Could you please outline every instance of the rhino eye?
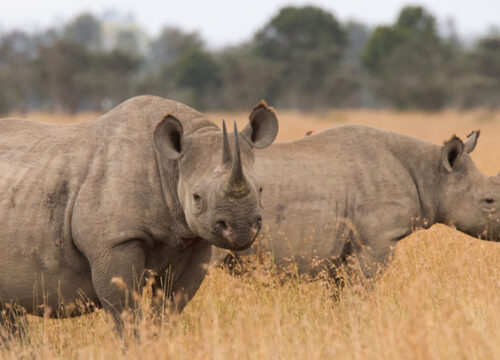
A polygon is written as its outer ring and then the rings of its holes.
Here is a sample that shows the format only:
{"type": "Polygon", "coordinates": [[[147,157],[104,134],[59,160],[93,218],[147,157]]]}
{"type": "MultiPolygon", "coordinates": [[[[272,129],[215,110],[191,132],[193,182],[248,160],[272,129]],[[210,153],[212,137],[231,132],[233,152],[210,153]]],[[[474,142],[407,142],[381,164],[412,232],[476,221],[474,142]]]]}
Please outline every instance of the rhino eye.
{"type": "Polygon", "coordinates": [[[483,200],[488,204],[491,204],[495,202],[495,200],[491,198],[487,198],[483,200]]]}
{"type": "Polygon", "coordinates": [[[195,203],[199,203],[201,200],[201,196],[198,194],[194,193],[193,195],[193,199],[195,203]]]}
{"type": "Polygon", "coordinates": [[[263,191],[263,187],[260,187],[258,190],[261,195],[263,191]]]}

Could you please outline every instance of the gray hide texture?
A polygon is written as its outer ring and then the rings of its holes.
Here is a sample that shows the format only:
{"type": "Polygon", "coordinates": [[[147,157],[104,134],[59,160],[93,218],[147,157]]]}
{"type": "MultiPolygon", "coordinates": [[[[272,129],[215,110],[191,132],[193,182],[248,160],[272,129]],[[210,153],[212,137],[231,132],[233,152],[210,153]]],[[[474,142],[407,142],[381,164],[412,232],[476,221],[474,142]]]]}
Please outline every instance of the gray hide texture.
{"type": "Polygon", "coordinates": [[[273,111],[263,101],[256,106],[245,129],[236,138],[232,132],[223,139],[222,131],[202,114],[180,103],[153,96],[141,96],[129,100],[92,122],[67,125],[49,125],[27,120],[5,119],[0,121],[0,213],[1,225],[0,250],[0,307],[14,302],[33,314],[42,314],[49,309],[52,316],[71,316],[90,309],[74,309],[75,300],[82,300],[111,311],[120,329],[121,322],[119,313],[126,308],[134,308],[133,299],[111,280],[120,277],[128,290],[137,290],[143,282],[145,270],[151,270],[158,275],[157,287],[162,284],[172,290],[173,308],[179,312],[197,290],[205,276],[213,245],[234,249],[244,249],[253,242],[261,226],[260,186],[253,167],[253,148],[269,146],[277,134],[277,120],[273,111]],[[233,159],[230,164],[222,159],[233,159]]]}
{"type": "MultiPolygon", "coordinates": [[[[366,276],[372,276],[377,269],[386,262],[397,242],[419,228],[427,228],[436,223],[448,224],[469,235],[498,242],[500,229],[500,177],[487,177],[479,172],[468,154],[474,149],[480,132],[473,132],[463,144],[456,136],[441,146],[409,136],[358,125],[343,125],[294,141],[275,144],[269,148],[256,151],[255,170],[260,174],[263,187],[263,229],[257,241],[250,249],[236,253],[241,255],[269,249],[278,266],[294,260],[300,273],[308,273],[312,267],[314,259],[335,265],[352,255],[357,257],[366,276]]],[[[213,262],[221,261],[226,255],[227,251],[214,251],[213,262]]]]}

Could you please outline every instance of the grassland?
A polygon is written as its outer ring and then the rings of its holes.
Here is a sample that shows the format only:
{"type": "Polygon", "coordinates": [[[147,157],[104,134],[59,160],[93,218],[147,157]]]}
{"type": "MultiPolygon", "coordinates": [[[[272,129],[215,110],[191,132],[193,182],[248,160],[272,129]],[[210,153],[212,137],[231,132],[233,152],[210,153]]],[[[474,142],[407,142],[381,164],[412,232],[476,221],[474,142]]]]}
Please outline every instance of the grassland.
{"type": "MultiPolygon", "coordinates": [[[[130,335],[121,340],[114,333],[110,322],[102,311],[76,319],[62,320],[30,318],[30,345],[13,342],[10,349],[0,350],[0,359],[28,358],[43,359],[121,359],[126,358],[149,359],[333,359],[500,359],[500,243],[482,242],[441,225],[437,225],[428,230],[417,232],[400,242],[393,260],[384,272],[368,283],[355,280],[339,293],[322,281],[309,282],[298,279],[283,281],[269,267],[261,267],[237,278],[220,269],[214,269],[184,312],[159,328],[145,319],[139,326],[139,342],[130,335]]],[[[495,175],[500,169],[500,114],[483,111],[460,113],[450,111],[436,114],[377,111],[331,111],[306,115],[294,112],[280,112],[280,142],[297,138],[312,130],[317,131],[341,123],[360,123],[409,134],[440,143],[455,133],[463,138],[473,129],[482,129],[478,145],[472,156],[480,170],[489,175],[495,175]]],[[[79,115],[76,119],[44,114],[32,114],[31,118],[54,123],[85,121],[96,116],[92,114],[79,115]]],[[[247,113],[210,114],[213,121],[236,120],[242,126],[246,121],[247,113]]]]}

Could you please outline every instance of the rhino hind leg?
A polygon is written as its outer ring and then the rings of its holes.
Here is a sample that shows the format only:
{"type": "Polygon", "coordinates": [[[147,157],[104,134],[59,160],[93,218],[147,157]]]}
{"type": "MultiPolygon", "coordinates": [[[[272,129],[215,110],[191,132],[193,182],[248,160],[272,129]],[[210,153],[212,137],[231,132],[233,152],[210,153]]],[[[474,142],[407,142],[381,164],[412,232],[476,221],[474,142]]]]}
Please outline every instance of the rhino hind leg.
{"type": "Polygon", "coordinates": [[[26,310],[20,306],[15,304],[0,304],[0,347],[4,346],[9,347],[11,342],[14,341],[29,342],[28,331],[27,333],[28,325],[26,314],[26,310]]]}
{"type": "Polygon", "coordinates": [[[346,285],[353,277],[353,268],[352,264],[353,248],[351,241],[345,241],[344,247],[340,256],[333,256],[329,261],[327,265],[327,271],[330,279],[337,290],[343,289],[346,285]]]}

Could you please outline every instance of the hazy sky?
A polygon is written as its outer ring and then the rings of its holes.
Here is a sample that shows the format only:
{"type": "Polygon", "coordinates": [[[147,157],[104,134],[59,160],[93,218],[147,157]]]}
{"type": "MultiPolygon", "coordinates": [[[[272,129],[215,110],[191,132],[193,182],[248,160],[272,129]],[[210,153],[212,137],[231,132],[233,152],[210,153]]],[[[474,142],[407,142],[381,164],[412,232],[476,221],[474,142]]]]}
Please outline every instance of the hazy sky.
{"type": "Polygon", "coordinates": [[[500,0],[436,0],[414,1],[392,0],[315,0],[311,1],[289,0],[255,0],[249,1],[225,0],[161,0],[82,0],[0,0],[0,29],[8,30],[14,27],[33,30],[46,27],[50,25],[65,22],[85,10],[99,15],[110,9],[132,13],[137,22],[143,26],[152,36],[157,35],[161,28],[166,25],[179,27],[185,30],[200,32],[209,45],[218,47],[238,42],[250,38],[252,34],[270,19],[281,7],[289,4],[296,5],[312,4],[322,7],[334,13],[340,20],[355,19],[371,25],[393,22],[402,6],[409,4],[422,4],[438,17],[441,22],[453,17],[459,34],[467,38],[483,34],[493,25],[500,26],[500,0]]]}

